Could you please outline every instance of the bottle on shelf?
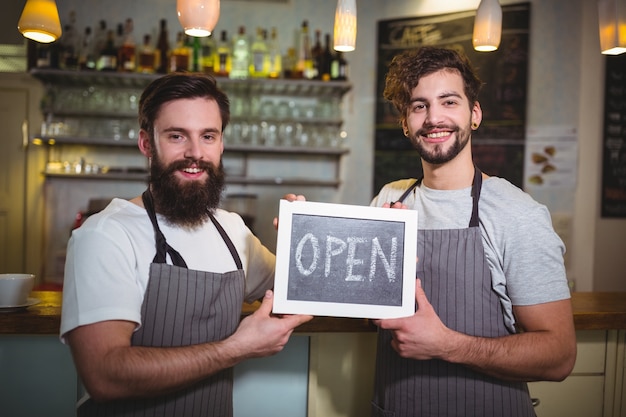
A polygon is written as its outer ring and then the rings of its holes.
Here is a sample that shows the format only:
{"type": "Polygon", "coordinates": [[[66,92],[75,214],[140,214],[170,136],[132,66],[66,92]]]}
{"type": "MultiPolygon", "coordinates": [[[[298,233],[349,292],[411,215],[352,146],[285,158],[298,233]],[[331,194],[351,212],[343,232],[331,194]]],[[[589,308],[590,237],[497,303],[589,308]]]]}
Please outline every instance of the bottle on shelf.
{"type": "Polygon", "coordinates": [[[184,71],[188,71],[190,67],[190,52],[188,46],[186,45],[184,33],[182,31],[177,33],[177,39],[175,48],[171,51],[170,58],[170,63],[168,67],[168,72],[184,71]]]}
{"type": "Polygon", "coordinates": [[[97,69],[101,71],[117,71],[117,60],[118,52],[115,46],[115,34],[113,30],[109,30],[107,33],[107,39],[103,48],[100,52],[100,55],[98,60],[97,69]]]}
{"type": "Polygon", "coordinates": [[[157,72],[163,74],[168,73],[169,49],[170,51],[169,36],[167,26],[167,19],[161,19],[159,33],[157,43],[157,72]]]}
{"type": "Polygon", "coordinates": [[[137,72],[150,74],[155,73],[156,69],[156,52],[154,48],[151,43],[152,38],[150,34],[145,34],[143,38],[143,43],[138,53],[137,72]]]}
{"type": "Polygon", "coordinates": [[[247,79],[249,74],[250,50],[250,44],[247,36],[245,32],[245,26],[240,26],[237,36],[233,39],[231,71],[230,72],[229,77],[235,79],[247,79]]]}
{"type": "Polygon", "coordinates": [[[205,73],[212,74],[214,73],[214,66],[215,56],[217,53],[217,45],[213,36],[213,32],[208,36],[200,39],[201,47],[200,70],[205,73]]]}
{"type": "Polygon", "coordinates": [[[331,65],[334,59],[334,55],[330,45],[331,45],[330,39],[331,35],[328,33],[325,34],[324,46],[320,60],[320,76],[319,78],[323,81],[331,81],[331,65]]]}
{"type": "Polygon", "coordinates": [[[203,68],[202,65],[202,52],[201,41],[199,37],[193,37],[185,34],[186,42],[190,56],[189,67],[191,71],[196,72],[201,72],[203,68]]]}
{"type": "MultiPolygon", "coordinates": [[[[107,40],[108,31],[107,28],[107,22],[104,20],[100,20],[97,26],[94,31],[94,50],[98,53],[104,48],[107,40]]],[[[97,59],[99,57],[96,57],[96,61],[97,59]]]]}
{"type": "Polygon", "coordinates": [[[79,69],[84,70],[96,70],[96,54],[94,48],[94,40],[91,27],[87,26],[84,31],[83,37],[80,43],[79,58],[79,69]]]}
{"type": "Polygon", "coordinates": [[[310,39],[309,36],[308,20],[304,20],[302,23],[298,39],[297,58],[295,78],[312,78],[312,71],[313,67],[311,55],[310,39]]]}
{"type": "Polygon", "coordinates": [[[323,52],[323,48],[321,42],[321,31],[316,29],[314,43],[311,49],[312,71],[312,75],[311,73],[313,79],[321,79],[321,63],[323,52]]]}
{"type": "Polygon", "coordinates": [[[283,62],[283,74],[284,78],[294,79],[295,78],[301,78],[301,73],[298,77],[296,66],[297,62],[296,49],[292,47],[289,47],[284,57],[283,62]]]}
{"type": "Polygon", "coordinates": [[[251,46],[251,57],[249,71],[251,77],[256,78],[265,78],[269,77],[271,64],[270,61],[270,55],[267,40],[267,31],[261,28],[257,28],[257,33],[254,41],[251,46]]]}
{"type": "Polygon", "coordinates": [[[76,30],[76,15],[74,11],[70,11],[69,16],[68,23],[64,25],[64,32],[59,40],[62,51],[62,64],[64,68],[74,70],[78,69],[78,52],[80,43],[79,40],[79,36],[76,30]]]}
{"type": "Polygon", "coordinates": [[[123,27],[123,39],[118,51],[118,63],[120,71],[129,72],[134,72],[136,69],[136,47],[133,32],[133,21],[131,18],[127,18],[123,27]]]}
{"type": "Polygon", "coordinates": [[[344,57],[342,52],[338,51],[335,55],[331,63],[331,80],[343,81],[348,79],[348,64],[344,57]]]}
{"type": "Polygon", "coordinates": [[[268,73],[269,78],[280,78],[282,75],[282,56],[278,39],[277,31],[276,27],[272,27],[268,47],[270,65],[269,74],[268,73]]]}
{"type": "Polygon", "coordinates": [[[217,49],[216,51],[213,69],[215,75],[218,76],[228,77],[230,73],[232,65],[232,52],[230,44],[228,40],[227,34],[227,30],[222,30],[219,41],[217,43],[217,49]]]}

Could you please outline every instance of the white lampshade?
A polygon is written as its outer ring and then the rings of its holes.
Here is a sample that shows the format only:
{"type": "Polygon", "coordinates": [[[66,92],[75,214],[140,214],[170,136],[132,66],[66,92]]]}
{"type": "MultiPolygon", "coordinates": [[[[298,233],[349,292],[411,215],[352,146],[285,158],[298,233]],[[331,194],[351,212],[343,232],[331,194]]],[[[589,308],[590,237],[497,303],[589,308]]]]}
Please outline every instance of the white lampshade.
{"type": "Polygon", "coordinates": [[[600,45],[602,54],[611,55],[618,55],[626,52],[626,0],[598,0],[599,11],[599,25],[600,45]]]}
{"type": "Polygon", "coordinates": [[[473,45],[475,50],[483,52],[495,51],[499,46],[501,40],[502,22],[502,10],[498,0],[481,0],[477,10],[474,24],[473,37],[473,45]]]}
{"type": "Polygon", "coordinates": [[[338,51],[344,52],[355,51],[357,25],[357,19],[356,0],[338,0],[335,17],[334,26],[334,49],[338,51]]]}
{"type": "Polygon", "coordinates": [[[209,36],[215,27],[219,19],[220,11],[220,0],[177,0],[177,13],[179,21],[187,35],[197,37],[204,37],[209,36]]]}
{"type": "Polygon", "coordinates": [[[54,0],[27,0],[18,23],[18,30],[27,38],[42,43],[50,43],[61,37],[62,31],[57,6],[54,0]]]}

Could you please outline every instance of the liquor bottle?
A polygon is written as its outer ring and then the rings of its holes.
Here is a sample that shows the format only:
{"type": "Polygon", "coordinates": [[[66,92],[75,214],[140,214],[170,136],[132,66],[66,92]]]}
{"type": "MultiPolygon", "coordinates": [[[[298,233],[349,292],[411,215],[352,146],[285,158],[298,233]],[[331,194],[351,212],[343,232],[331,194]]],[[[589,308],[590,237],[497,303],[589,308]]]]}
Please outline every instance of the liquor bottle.
{"type": "Polygon", "coordinates": [[[312,70],[311,49],[308,28],[308,21],[305,19],[302,23],[298,41],[296,71],[295,78],[311,78],[312,70]]]}
{"type": "Polygon", "coordinates": [[[94,48],[94,40],[91,27],[87,26],[85,30],[81,41],[79,53],[79,69],[84,70],[96,70],[96,54],[94,48]]]}
{"type": "Polygon", "coordinates": [[[107,24],[105,20],[100,20],[94,32],[94,50],[98,53],[104,48],[107,40],[107,35],[108,31],[107,28],[107,24]]]}
{"type": "Polygon", "coordinates": [[[331,80],[348,80],[348,64],[344,57],[342,52],[338,51],[335,55],[331,63],[331,80]]]}
{"type": "Polygon", "coordinates": [[[157,44],[157,72],[163,74],[168,73],[169,48],[170,50],[169,41],[169,36],[167,26],[167,19],[160,19],[160,26],[157,44]]]}
{"type": "Polygon", "coordinates": [[[247,79],[249,74],[250,48],[250,44],[246,35],[244,26],[240,26],[237,36],[233,40],[231,70],[228,78],[239,79],[247,79]]]}
{"type": "Polygon", "coordinates": [[[156,53],[151,43],[151,34],[145,34],[143,38],[143,43],[138,53],[137,72],[150,74],[155,73],[156,69],[156,53]]]}
{"type": "Polygon", "coordinates": [[[257,27],[257,33],[254,41],[251,46],[251,57],[249,71],[251,77],[256,78],[268,78],[270,71],[270,58],[269,49],[267,43],[267,31],[257,27]]]}
{"type": "Polygon", "coordinates": [[[170,55],[170,63],[168,69],[169,72],[188,71],[190,67],[190,52],[188,47],[185,42],[184,32],[177,32],[177,39],[175,48],[172,51],[170,55]]]}
{"type": "Polygon", "coordinates": [[[76,15],[74,11],[70,11],[68,23],[64,25],[64,32],[59,40],[62,51],[62,64],[65,69],[75,70],[78,69],[78,52],[80,43],[78,34],[76,31],[76,15]]]}
{"type": "Polygon", "coordinates": [[[297,61],[296,51],[294,47],[290,47],[287,51],[283,60],[283,72],[284,78],[290,78],[288,79],[298,78],[302,78],[301,74],[298,74],[296,69],[297,61]]]}
{"type": "Polygon", "coordinates": [[[217,50],[215,56],[214,67],[214,74],[217,76],[221,76],[228,77],[230,73],[232,64],[232,52],[230,44],[228,40],[227,33],[226,29],[221,31],[220,39],[217,43],[217,50]]]}
{"type": "Polygon", "coordinates": [[[185,35],[186,41],[186,45],[188,49],[190,56],[189,66],[190,70],[194,72],[198,72],[202,71],[202,53],[201,42],[199,37],[194,37],[185,35]]]}
{"type": "Polygon", "coordinates": [[[113,30],[109,30],[107,33],[107,40],[103,48],[100,52],[100,55],[98,60],[97,69],[101,71],[117,71],[117,60],[118,52],[115,46],[115,35],[113,30]]]}
{"type": "Polygon", "coordinates": [[[217,52],[217,45],[214,38],[212,32],[209,36],[201,38],[201,57],[200,61],[201,65],[201,71],[210,74],[214,73],[214,68],[215,56],[217,52]]]}
{"type": "Polygon", "coordinates": [[[269,78],[280,78],[282,75],[282,57],[278,40],[277,35],[277,30],[274,26],[271,31],[270,40],[268,45],[270,65],[269,78]]]}
{"type": "Polygon", "coordinates": [[[123,39],[118,51],[118,63],[120,71],[129,72],[134,72],[136,69],[136,47],[133,35],[133,21],[131,18],[127,18],[123,27],[123,39]]]}
{"type": "Polygon", "coordinates": [[[321,42],[321,31],[316,29],[315,34],[315,40],[313,46],[311,50],[312,68],[312,75],[311,73],[313,79],[321,79],[321,69],[322,61],[321,63],[322,58],[323,50],[321,42]]]}
{"type": "Polygon", "coordinates": [[[324,46],[321,57],[320,62],[320,80],[327,81],[331,80],[331,66],[334,56],[330,44],[330,34],[326,32],[325,37],[324,46]]]}

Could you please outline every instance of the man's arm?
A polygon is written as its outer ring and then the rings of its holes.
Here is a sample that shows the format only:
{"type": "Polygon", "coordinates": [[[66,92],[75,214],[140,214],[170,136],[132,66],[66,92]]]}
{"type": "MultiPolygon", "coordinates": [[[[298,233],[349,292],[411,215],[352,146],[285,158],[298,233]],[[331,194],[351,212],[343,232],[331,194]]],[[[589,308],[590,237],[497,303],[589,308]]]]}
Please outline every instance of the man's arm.
{"type": "Polygon", "coordinates": [[[191,385],[223,369],[233,366],[247,358],[268,356],[279,352],[287,342],[294,328],[311,319],[311,316],[296,315],[279,317],[271,316],[273,294],[268,290],[258,311],[243,320],[234,334],[222,341],[188,346],[167,348],[131,346],[130,341],[136,324],[125,321],[107,321],[79,327],[66,334],[79,375],[92,398],[100,401],[134,397],[148,397],[175,391],[191,385]]]}
{"type": "Polygon", "coordinates": [[[416,291],[417,311],[412,317],[374,321],[380,328],[393,330],[392,346],[402,357],[426,360],[435,358],[465,365],[480,372],[506,380],[520,380],[527,381],[540,380],[561,381],[569,375],[574,365],[576,357],[576,343],[571,304],[570,299],[529,306],[514,307],[515,316],[522,331],[517,334],[496,338],[488,338],[471,336],[451,330],[442,323],[427,298],[418,280],[416,291]]]}

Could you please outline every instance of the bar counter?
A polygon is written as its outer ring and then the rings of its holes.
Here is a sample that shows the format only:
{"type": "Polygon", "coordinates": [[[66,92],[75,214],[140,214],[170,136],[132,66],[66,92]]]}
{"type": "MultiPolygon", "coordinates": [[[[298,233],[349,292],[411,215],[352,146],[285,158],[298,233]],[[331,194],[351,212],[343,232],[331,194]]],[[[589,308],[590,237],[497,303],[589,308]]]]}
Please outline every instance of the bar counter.
{"type": "MultiPolygon", "coordinates": [[[[575,326],[577,330],[595,330],[626,329],[626,292],[574,292],[572,296],[572,300],[575,326]]],[[[42,300],[38,304],[17,311],[7,312],[0,312],[0,334],[58,334],[60,323],[62,296],[61,291],[35,291],[30,296],[42,300]]],[[[300,333],[337,332],[372,332],[377,329],[369,320],[363,319],[323,317],[317,317],[295,330],[300,333]]],[[[249,315],[257,308],[259,304],[245,304],[242,310],[242,316],[249,315]]]]}

